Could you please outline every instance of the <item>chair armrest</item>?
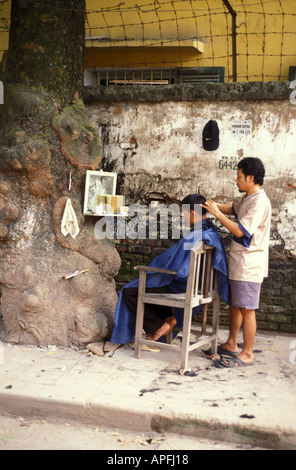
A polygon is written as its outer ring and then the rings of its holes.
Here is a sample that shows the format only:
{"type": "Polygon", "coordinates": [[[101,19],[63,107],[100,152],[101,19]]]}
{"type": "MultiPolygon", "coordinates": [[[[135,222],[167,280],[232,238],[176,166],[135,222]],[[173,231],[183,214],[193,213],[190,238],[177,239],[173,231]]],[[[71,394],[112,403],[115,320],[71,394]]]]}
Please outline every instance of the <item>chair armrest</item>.
{"type": "Polygon", "coordinates": [[[170,274],[174,275],[178,272],[176,271],[165,269],[159,268],[147,266],[135,266],[134,269],[136,270],[150,272],[162,273],[166,274],[170,274]]]}

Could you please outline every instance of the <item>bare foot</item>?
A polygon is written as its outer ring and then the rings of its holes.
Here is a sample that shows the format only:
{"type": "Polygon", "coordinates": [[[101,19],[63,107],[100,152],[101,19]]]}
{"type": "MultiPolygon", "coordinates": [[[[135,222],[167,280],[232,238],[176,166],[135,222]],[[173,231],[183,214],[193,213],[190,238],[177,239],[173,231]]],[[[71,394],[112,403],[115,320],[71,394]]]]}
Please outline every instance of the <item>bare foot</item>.
{"type": "Polygon", "coordinates": [[[254,357],[253,353],[246,353],[244,350],[239,353],[237,357],[242,361],[247,364],[253,363],[254,361],[254,357]]]}
{"type": "Polygon", "coordinates": [[[147,334],[147,339],[152,341],[156,341],[161,337],[167,335],[173,328],[176,325],[177,321],[175,317],[173,316],[166,318],[164,324],[158,329],[153,333],[149,334],[147,334]]]}
{"type": "Polygon", "coordinates": [[[234,353],[238,353],[238,348],[236,347],[231,346],[233,345],[229,345],[227,342],[221,345],[222,349],[223,349],[228,352],[234,353]]]}

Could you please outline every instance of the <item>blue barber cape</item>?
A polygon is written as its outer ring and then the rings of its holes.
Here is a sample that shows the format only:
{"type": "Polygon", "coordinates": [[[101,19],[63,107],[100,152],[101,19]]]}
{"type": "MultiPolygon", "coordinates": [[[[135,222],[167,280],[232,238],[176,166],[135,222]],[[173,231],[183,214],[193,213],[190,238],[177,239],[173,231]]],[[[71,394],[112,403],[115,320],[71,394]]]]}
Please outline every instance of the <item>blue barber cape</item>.
{"type": "MultiPolygon", "coordinates": [[[[208,245],[215,246],[213,264],[214,268],[218,273],[218,282],[220,295],[225,302],[229,304],[229,289],[227,264],[225,250],[221,241],[217,228],[208,220],[204,220],[193,227],[195,228],[168,249],[154,259],[149,266],[177,271],[176,275],[148,272],[146,286],[148,288],[167,286],[176,293],[185,292],[189,270],[190,254],[190,249],[197,243],[202,240],[208,245]]],[[[115,324],[110,342],[117,344],[123,344],[131,341],[135,333],[135,316],[126,305],[122,297],[122,290],[129,287],[138,287],[139,283],[139,279],[135,279],[123,287],[119,294],[114,320],[115,324]]],[[[179,309],[175,309],[175,316],[177,320],[177,325],[182,326],[182,318],[183,310],[179,309]]],[[[194,314],[198,311],[195,309],[194,314]]]]}

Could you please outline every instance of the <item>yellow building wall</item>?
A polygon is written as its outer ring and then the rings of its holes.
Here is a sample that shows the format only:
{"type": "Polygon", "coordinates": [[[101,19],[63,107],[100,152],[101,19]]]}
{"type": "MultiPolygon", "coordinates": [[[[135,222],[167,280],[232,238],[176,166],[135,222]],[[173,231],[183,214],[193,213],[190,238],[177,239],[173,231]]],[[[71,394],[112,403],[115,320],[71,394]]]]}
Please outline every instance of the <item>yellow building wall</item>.
{"type": "MultiPolygon", "coordinates": [[[[225,67],[225,81],[233,81],[232,46],[232,18],[222,0],[124,0],[86,0],[87,9],[86,32],[86,68],[163,68],[186,67],[225,67]]],[[[251,81],[258,80],[267,81],[276,80],[280,81],[289,79],[289,66],[296,66],[296,0],[228,0],[236,14],[237,72],[237,81],[251,81]]],[[[8,31],[10,6],[9,2],[0,6],[0,60],[4,50],[8,48],[8,31]]]]}
{"type": "Polygon", "coordinates": [[[4,51],[8,49],[9,41],[9,35],[10,13],[10,1],[9,1],[2,4],[0,4],[0,63],[2,60],[2,58],[4,51]]]}

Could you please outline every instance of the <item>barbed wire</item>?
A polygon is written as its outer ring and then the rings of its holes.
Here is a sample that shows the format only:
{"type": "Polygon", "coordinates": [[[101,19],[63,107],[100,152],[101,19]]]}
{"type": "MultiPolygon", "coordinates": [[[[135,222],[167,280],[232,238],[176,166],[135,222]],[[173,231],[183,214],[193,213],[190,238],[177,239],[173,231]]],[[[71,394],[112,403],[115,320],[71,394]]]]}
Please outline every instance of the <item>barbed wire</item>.
{"type": "MultiPolygon", "coordinates": [[[[87,67],[92,69],[105,68],[161,68],[165,69],[173,66],[181,68],[192,67],[225,67],[225,81],[233,80],[233,39],[236,43],[237,81],[268,80],[288,80],[289,66],[296,66],[296,0],[242,0],[230,1],[236,14],[236,25],[235,38],[233,34],[231,14],[222,0],[220,4],[212,0],[185,0],[181,1],[169,0],[135,0],[135,2],[120,1],[113,5],[102,5],[99,9],[87,8],[85,30],[86,40],[87,67]],[[184,44],[188,41],[201,41],[205,47],[204,53],[193,47],[187,50],[184,44]],[[104,61],[101,60],[100,51],[104,51],[104,61]],[[154,56],[149,49],[153,48],[154,56]],[[121,48],[116,48],[120,42],[121,48]],[[140,49],[135,54],[136,47],[140,49]]],[[[4,51],[2,38],[9,30],[10,18],[0,18],[0,53],[4,51]]],[[[40,5],[40,0],[26,0],[29,4],[40,5]]],[[[75,9],[63,8],[70,11],[75,9]]]]}

